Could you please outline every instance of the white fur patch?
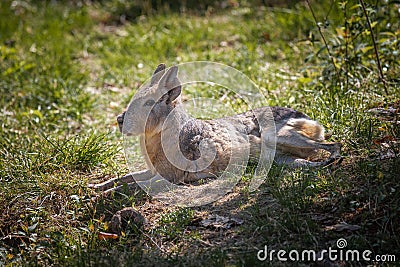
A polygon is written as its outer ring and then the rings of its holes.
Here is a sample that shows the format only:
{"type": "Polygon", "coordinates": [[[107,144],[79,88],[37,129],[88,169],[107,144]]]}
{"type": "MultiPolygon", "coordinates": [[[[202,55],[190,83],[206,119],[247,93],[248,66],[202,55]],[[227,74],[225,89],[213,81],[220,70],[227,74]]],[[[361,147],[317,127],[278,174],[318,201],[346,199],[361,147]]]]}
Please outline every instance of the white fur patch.
{"type": "Polygon", "coordinates": [[[300,119],[294,118],[292,118],[288,120],[287,125],[296,128],[300,128],[302,132],[307,133],[307,135],[313,135],[309,137],[311,137],[315,140],[322,141],[324,140],[324,127],[322,126],[316,121],[304,118],[298,118],[300,119]],[[310,131],[308,130],[312,130],[312,132],[310,131]]]}

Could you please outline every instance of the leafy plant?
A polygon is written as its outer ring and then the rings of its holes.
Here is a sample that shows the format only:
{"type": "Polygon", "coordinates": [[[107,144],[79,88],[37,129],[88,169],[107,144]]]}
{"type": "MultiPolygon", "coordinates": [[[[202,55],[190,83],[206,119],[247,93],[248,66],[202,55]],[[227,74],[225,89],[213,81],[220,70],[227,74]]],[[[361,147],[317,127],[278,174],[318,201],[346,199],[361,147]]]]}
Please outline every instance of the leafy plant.
{"type": "Polygon", "coordinates": [[[398,30],[399,24],[398,15],[395,7],[398,5],[394,1],[385,3],[379,2],[374,6],[366,4],[362,1],[342,1],[338,3],[338,7],[341,12],[341,23],[331,25],[328,15],[321,21],[314,16],[314,18],[319,30],[319,34],[324,42],[320,49],[315,55],[319,58],[323,68],[322,72],[324,80],[333,85],[338,84],[343,86],[344,90],[361,90],[369,81],[373,81],[376,93],[382,94],[381,88],[385,94],[388,94],[387,86],[398,86],[398,79],[392,75],[399,71],[399,67],[400,63],[397,56],[399,47],[398,38],[399,34],[398,30]],[[328,53],[323,53],[324,49],[328,53]]]}

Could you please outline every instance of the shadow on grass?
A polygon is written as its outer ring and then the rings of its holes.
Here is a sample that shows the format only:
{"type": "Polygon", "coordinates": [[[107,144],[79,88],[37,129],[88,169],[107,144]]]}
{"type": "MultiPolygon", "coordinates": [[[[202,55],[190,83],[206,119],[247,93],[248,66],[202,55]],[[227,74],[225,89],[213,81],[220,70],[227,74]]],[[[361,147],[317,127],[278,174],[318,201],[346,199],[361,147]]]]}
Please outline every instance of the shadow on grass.
{"type": "MultiPolygon", "coordinates": [[[[135,189],[113,198],[106,198],[96,205],[97,216],[103,216],[104,221],[121,208],[132,204],[148,219],[148,224],[142,229],[126,229],[129,236],[121,237],[120,241],[101,242],[95,245],[103,249],[109,248],[106,254],[92,251],[91,260],[97,264],[116,264],[142,266],[156,265],[177,266],[197,266],[205,262],[214,266],[222,266],[232,264],[242,266],[251,266],[284,264],[274,256],[274,261],[261,262],[257,258],[257,252],[267,244],[269,250],[313,250],[319,252],[330,247],[335,248],[338,239],[343,238],[347,240],[349,249],[361,251],[370,250],[375,255],[393,255],[400,249],[400,240],[397,234],[400,230],[399,213],[400,190],[396,176],[400,170],[398,157],[379,161],[364,159],[346,163],[335,170],[320,169],[287,171],[277,168],[273,168],[266,183],[255,193],[248,193],[242,183],[236,190],[215,203],[195,208],[180,208],[170,207],[155,200],[151,200],[135,189]],[[200,223],[209,215],[218,215],[227,218],[237,218],[243,220],[243,224],[230,227],[214,225],[206,227],[200,223]]],[[[295,264],[312,264],[312,262],[289,262],[287,266],[295,264]]]]}

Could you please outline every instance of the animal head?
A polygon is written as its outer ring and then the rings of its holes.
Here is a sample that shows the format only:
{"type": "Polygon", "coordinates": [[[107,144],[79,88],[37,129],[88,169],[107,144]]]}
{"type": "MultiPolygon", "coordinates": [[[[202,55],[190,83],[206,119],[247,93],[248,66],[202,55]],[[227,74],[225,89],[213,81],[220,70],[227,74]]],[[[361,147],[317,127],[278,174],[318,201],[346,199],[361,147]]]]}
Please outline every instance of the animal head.
{"type": "Polygon", "coordinates": [[[165,64],[159,64],[153,74],[150,84],[143,87],[135,94],[126,111],[117,117],[120,130],[123,134],[130,135],[139,135],[146,132],[150,134],[160,132],[162,128],[163,123],[169,114],[180,100],[179,97],[181,93],[181,85],[177,75],[178,73],[178,67],[174,66],[167,69],[166,68],[165,64]]]}

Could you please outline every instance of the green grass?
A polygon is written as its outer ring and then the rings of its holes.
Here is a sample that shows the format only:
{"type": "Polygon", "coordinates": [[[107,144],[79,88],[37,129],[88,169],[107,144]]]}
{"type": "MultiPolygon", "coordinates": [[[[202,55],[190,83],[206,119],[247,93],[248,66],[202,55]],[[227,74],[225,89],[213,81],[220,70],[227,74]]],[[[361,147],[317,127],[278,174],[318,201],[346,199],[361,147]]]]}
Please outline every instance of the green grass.
{"type": "MultiPolygon", "coordinates": [[[[257,251],[266,244],[272,249],[314,249],[319,251],[335,245],[336,239],[345,238],[350,249],[369,249],[375,254],[398,254],[400,247],[399,138],[399,36],[398,5],[394,1],[376,6],[367,5],[367,11],[374,28],[379,54],[386,80],[387,94],[379,76],[371,35],[365,24],[365,17],[357,1],[335,4],[310,2],[329,47],[323,43],[315,22],[306,4],[300,3],[282,7],[267,7],[256,1],[244,1],[222,9],[205,1],[186,2],[186,8],[147,1],[150,6],[134,1],[7,1],[0,1],[0,124],[0,265],[12,266],[29,265],[107,266],[112,265],[182,265],[238,266],[271,265],[257,261],[257,251]],[[258,192],[248,193],[245,181],[221,201],[198,208],[171,207],[150,198],[140,190],[127,187],[120,193],[93,201],[94,192],[86,185],[124,175],[128,172],[115,119],[128,103],[135,91],[149,76],[158,63],[165,62],[169,65],[196,60],[206,60],[224,63],[240,70],[260,86],[270,105],[288,106],[297,109],[320,121],[332,135],[331,140],[342,142],[344,159],[341,167],[306,170],[288,170],[274,166],[258,192]],[[97,233],[108,230],[108,222],[116,211],[131,206],[137,208],[149,221],[142,229],[130,224],[117,240],[100,240],[97,233]],[[204,228],[198,223],[210,214],[242,218],[244,223],[229,229],[204,228]],[[367,111],[376,107],[398,109],[390,119],[367,111]],[[334,231],[331,227],[342,222],[359,226],[358,230],[334,231]]],[[[192,86],[188,95],[210,96],[218,98],[218,94],[205,92],[200,85],[197,92],[192,86]]]]}

